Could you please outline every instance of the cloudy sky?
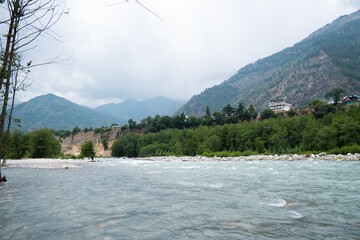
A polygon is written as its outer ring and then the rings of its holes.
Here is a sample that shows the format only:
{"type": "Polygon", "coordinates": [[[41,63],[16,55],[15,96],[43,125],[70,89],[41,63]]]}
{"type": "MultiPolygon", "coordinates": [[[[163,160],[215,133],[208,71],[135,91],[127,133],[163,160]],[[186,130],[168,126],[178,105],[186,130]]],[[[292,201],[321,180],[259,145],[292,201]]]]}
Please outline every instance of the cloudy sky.
{"type": "Polygon", "coordinates": [[[61,64],[55,64],[35,69],[31,72],[31,85],[25,92],[18,95],[20,100],[24,101],[39,95],[53,93],[79,104],[93,107],[110,102],[120,102],[128,98],[141,100],[157,96],[163,96],[175,99],[188,99],[192,96],[229,78],[239,69],[247,64],[291,46],[326,24],[331,22],[341,15],[348,14],[360,9],[360,0],[176,0],[138,0],[144,5],[160,16],[162,20],[146,10],[133,0],[67,0],[66,7],[71,13],[64,16],[53,30],[62,35],[62,42],[54,41],[49,42],[44,40],[34,52],[27,53],[26,57],[36,63],[58,56],[65,58],[71,56],[71,61],[61,64]]]}

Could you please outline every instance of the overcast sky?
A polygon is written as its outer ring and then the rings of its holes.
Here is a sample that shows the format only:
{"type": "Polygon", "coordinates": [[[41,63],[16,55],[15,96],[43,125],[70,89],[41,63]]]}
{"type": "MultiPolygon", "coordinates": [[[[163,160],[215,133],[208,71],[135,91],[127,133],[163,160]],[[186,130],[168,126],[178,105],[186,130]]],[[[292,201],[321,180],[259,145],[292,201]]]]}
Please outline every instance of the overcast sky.
{"type": "Polygon", "coordinates": [[[161,17],[163,21],[143,8],[133,0],[120,4],[107,6],[123,0],[66,0],[70,14],[64,16],[56,26],[54,30],[63,36],[63,42],[43,42],[35,52],[28,53],[26,57],[34,62],[38,62],[49,59],[53,56],[71,57],[73,61],[63,64],[56,64],[31,70],[31,86],[25,92],[18,95],[20,100],[24,101],[39,95],[53,93],[79,104],[93,107],[110,102],[120,102],[128,98],[141,100],[157,96],[163,96],[175,99],[188,99],[208,88],[220,83],[233,75],[242,67],[261,58],[268,56],[294,44],[326,24],[331,22],[341,15],[352,13],[360,8],[360,0],[177,0],[138,0],[161,17]]]}

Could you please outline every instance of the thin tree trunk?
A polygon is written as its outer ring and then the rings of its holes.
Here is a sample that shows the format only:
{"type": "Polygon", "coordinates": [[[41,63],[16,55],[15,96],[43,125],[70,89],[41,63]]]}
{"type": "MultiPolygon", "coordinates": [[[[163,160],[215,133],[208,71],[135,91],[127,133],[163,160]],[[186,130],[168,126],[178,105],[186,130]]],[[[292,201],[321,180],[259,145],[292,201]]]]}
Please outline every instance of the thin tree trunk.
{"type": "Polygon", "coordinates": [[[2,90],[4,79],[8,78],[7,77],[6,74],[6,70],[8,66],[9,59],[13,58],[12,57],[9,51],[10,51],[10,46],[12,42],[13,32],[14,26],[14,22],[16,15],[14,14],[16,9],[17,12],[17,6],[18,4],[15,5],[13,10],[10,21],[8,32],[6,37],[7,37],[5,50],[4,53],[4,57],[1,70],[0,71],[0,90],[2,90]]]}
{"type": "Polygon", "coordinates": [[[10,128],[12,119],[12,115],[14,106],[16,92],[17,84],[18,73],[17,71],[14,80],[13,92],[12,101],[10,112],[8,120],[7,131],[5,137],[4,148],[4,152],[3,161],[1,165],[1,167],[4,167],[6,163],[7,157],[8,137],[9,139],[10,128]]]}
{"type": "Polygon", "coordinates": [[[14,5],[14,13],[12,14],[16,14],[14,18],[14,33],[12,37],[11,47],[7,69],[7,76],[5,86],[5,90],[3,100],[3,105],[1,114],[0,125],[0,157],[2,152],[3,135],[5,122],[5,118],[7,114],[7,108],[9,93],[10,84],[13,58],[14,58],[15,46],[15,42],[17,31],[17,29],[20,17],[17,13],[18,9],[17,8],[18,4],[17,3],[15,7],[14,5]]]}

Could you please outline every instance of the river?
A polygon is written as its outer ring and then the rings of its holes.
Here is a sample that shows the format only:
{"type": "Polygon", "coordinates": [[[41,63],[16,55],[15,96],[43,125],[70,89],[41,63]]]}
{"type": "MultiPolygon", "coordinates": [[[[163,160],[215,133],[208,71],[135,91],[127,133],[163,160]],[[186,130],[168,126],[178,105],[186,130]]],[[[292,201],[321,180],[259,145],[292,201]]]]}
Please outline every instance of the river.
{"type": "Polygon", "coordinates": [[[62,170],[22,169],[3,169],[10,182],[0,184],[0,239],[178,239],[360,239],[360,161],[324,161],[320,160],[278,161],[199,162],[157,162],[128,159],[104,159],[104,162],[84,163],[82,168],[62,170]]]}

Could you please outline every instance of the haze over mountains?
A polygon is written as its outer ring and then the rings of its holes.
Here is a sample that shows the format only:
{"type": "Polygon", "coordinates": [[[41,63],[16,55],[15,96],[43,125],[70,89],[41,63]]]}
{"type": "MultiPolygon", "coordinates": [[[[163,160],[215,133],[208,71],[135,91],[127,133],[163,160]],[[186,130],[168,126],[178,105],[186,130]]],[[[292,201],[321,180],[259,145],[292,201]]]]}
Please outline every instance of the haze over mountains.
{"type": "Polygon", "coordinates": [[[13,118],[21,119],[21,131],[27,131],[31,128],[50,128],[56,130],[64,129],[65,130],[71,130],[76,126],[83,128],[109,126],[114,123],[121,125],[127,123],[130,118],[136,121],[139,121],[147,116],[164,115],[169,115],[176,111],[184,102],[176,101],[162,97],[158,97],[143,101],[138,101],[131,99],[118,104],[107,104],[94,109],[82,106],[52,94],[40,96],[18,105],[14,109],[13,118]]]}
{"type": "Polygon", "coordinates": [[[274,100],[279,101],[284,100],[298,107],[304,106],[313,99],[323,99],[326,92],[338,87],[344,89],[347,94],[360,94],[360,10],[350,15],[343,16],[315,32],[305,39],[291,47],[265,58],[259,60],[242,68],[233,76],[219,85],[212,87],[193,97],[175,113],[182,113],[199,116],[204,115],[207,105],[211,112],[221,111],[222,107],[228,104],[235,106],[240,102],[246,105],[254,104],[257,109],[262,110],[266,108],[269,101],[274,100]]]}
{"type": "Polygon", "coordinates": [[[107,104],[94,108],[97,112],[119,119],[126,122],[130,119],[138,121],[148,116],[152,116],[161,115],[159,116],[167,115],[171,115],[184,104],[187,102],[185,101],[179,101],[173,100],[163,97],[153,97],[155,98],[148,99],[144,101],[138,101],[134,99],[129,99],[121,103],[115,104],[107,104]]]}

